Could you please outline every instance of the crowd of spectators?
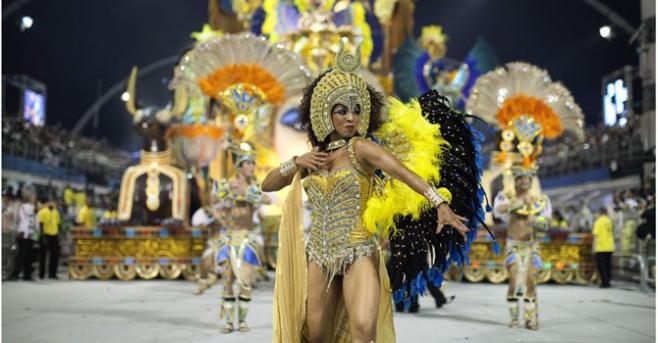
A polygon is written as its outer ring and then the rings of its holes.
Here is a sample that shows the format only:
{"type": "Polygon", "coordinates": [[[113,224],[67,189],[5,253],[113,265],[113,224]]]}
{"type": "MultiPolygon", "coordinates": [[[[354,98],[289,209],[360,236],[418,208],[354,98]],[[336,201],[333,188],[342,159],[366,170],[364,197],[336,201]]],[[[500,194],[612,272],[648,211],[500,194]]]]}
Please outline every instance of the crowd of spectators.
{"type": "MultiPolygon", "coordinates": [[[[614,255],[620,262],[622,258],[643,259],[650,270],[647,277],[655,280],[655,262],[651,263],[648,258],[655,255],[656,220],[655,203],[655,193],[651,190],[634,189],[615,192],[612,196],[612,200],[605,202],[583,200],[577,205],[571,205],[564,207],[557,206],[553,208],[553,216],[548,229],[554,231],[591,233],[594,239],[593,244],[596,265],[600,276],[602,288],[610,287],[614,255]]],[[[631,267],[620,264],[617,268],[628,268],[632,271],[631,267]]]]}
{"type": "Polygon", "coordinates": [[[585,138],[583,142],[570,135],[564,135],[554,141],[544,141],[543,151],[538,160],[541,167],[539,171],[540,176],[549,176],[562,175],[594,168],[603,167],[614,168],[623,161],[646,153],[640,132],[641,122],[639,118],[631,119],[625,126],[608,127],[601,124],[594,128],[590,128],[585,131],[585,138]]]}
{"type": "Polygon", "coordinates": [[[50,254],[49,265],[55,265],[49,269],[49,277],[56,278],[56,273],[50,271],[56,269],[60,255],[65,259],[72,253],[73,245],[70,233],[71,228],[78,226],[93,229],[100,225],[111,225],[117,222],[116,206],[118,197],[116,192],[105,194],[95,194],[91,189],[76,189],[70,186],[63,188],[37,186],[32,184],[19,184],[3,180],[2,205],[2,265],[3,277],[16,280],[21,271],[25,280],[32,279],[32,264],[39,259],[40,279],[45,277],[45,253],[50,254]]]}
{"type": "MultiPolygon", "coordinates": [[[[631,236],[636,237],[636,228],[638,227],[640,219],[648,208],[655,203],[655,197],[651,190],[634,189],[615,192],[612,197],[612,201],[603,207],[608,215],[615,223],[615,235],[620,241],[623,236],[627,243],[621,243],[620,246],[625,246],[624,251],[628,252],[631,247],[635,245],[631,236]],[[625,226],[627,231],[623,233],[625,226]]],[[[596,211],[600,208],[592,208],[592,204],[585,200],[576,204],[572,204],[565,206],[559,206],[559,204],[553,204],[553,215],[550,227],[551,230],[556,230],[572,232],[590,232],[596,217],[596,211]]]]}
{"type": "Polygon", "coordinates": [[[111,148],[105,140],[96,140],[84,137],[73,137],[68,130],[55,126],[34,126],[20,118],[7,116],[2,118],[2,150],[3,154],[21,157],[42,162],[51,168],[68,168],[86,174],[101,174],[112,177],[120,177],[123,171],[130,162],[130,155],[126,152],[111,148]]]}

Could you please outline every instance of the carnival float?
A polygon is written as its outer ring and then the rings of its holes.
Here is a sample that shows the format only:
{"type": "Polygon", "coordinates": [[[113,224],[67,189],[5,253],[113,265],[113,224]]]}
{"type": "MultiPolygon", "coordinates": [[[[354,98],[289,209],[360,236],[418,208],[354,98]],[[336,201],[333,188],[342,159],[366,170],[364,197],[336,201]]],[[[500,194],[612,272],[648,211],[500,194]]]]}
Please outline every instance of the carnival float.
{"type": "MultiPolygon", "coordinates": [[[[479,117],[496,129],[497,150],[491,158],[481,184],[491,193],[513,159],[533,164],[541,152],[542,140],[554,138],[564,133],[582,137],[582,113],[566,88],[551,81],[546,71],[525,63],[512,63],[501,67],[491,47],[480,37],[464,57],[450,59],[447,48],[448,37],[438,25],[422,27],[420,37],[414,37],[414,0],[300,0],[226,1],[208,0],[209,21],[200,32],[193,33],[194,47],[183,53],[173,69],[169,90],[174,94],[170,105],[164,108],[136,106],[138,69],[134,69],[128,80],[126,108],[143,140],[139,163],[128,168],[123,175],[118,206],[119,224],[90,229],[77,227],[72,232],[76,250],[69,263],[69,274],[72,279],[151,279],[158,276],[168,279],[197,279],[205,243],[220,230],[217,223],[194,226],[190,219],[196,210],[213,206],[212,183],[231,175],[238,150],[246,143],[254,150],[257,179],[281,162],[301,153],[307,139],[306,133],[299,123],[298,106],[304,87],[331,64],[341,42],[353,47],[361,44],[362,76],[379,91],[407,100],[432,89],[447,97],[454,108],[479,117]]],[[[586,281],[592,278],[589,234],[547,233],[539,234],[544,264],[541,280],[562,283],[573,280],[586,281]]],[[[507,277],[501,256],[494,254],[493,242],[484,234],[471,246],[470,261],[463,267],[463,276],[470,281],[504,282],[507,277]]],[[[275,194],[276,201],[261,213],[259,228],[263,235],[262,259],[270,268],[276,268],[276,252],[281,200],[286,194],[275,194]]],[[[504,229],[495,231],[498,242],[504,242],[504,229]]],[[[452,270],[453,278],[461,277],[462,271],[452,270]]],[[[496,229],[491,217],[486,221],[496,229]]]]}

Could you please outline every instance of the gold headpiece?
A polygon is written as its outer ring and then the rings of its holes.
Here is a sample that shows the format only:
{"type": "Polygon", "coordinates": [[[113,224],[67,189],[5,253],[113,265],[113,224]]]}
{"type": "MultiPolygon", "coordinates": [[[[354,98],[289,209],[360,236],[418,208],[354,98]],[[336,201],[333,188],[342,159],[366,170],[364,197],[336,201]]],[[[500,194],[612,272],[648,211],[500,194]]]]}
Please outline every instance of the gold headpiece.
{"type": "Polygon", "coordinates": [[[500,151],[495,152],[495,162],[500,163],[511,163],[511,169],[514,174],[525,173],[520,170],[525,169],[529,174],[536,174],[537,168],[536,163],[537,157],[542,153],[542,143],[544,138],[542,134],[542,126],[532,117],[525,115],[521,115],[510,122],[501,132],[501,141],[499,145],[500,151]]]}
{"type": "Polygon", "coordinates": [[[514,164],[509,168],[514,178],[523,177],[525,176],[533,178],[537,175],[538,167],[535,165],[530,166],[526,166],[522,164],[514,164]]]}
{"type": "Polygon", "coordinates": [[[314,89],[311,98],[311,124],[314,134],[319,141],[323,141],[334,129],[331,117],[332,108],[337,104],[343,104],[353,111],[357,103],[361,108],[361,119],[357,128],[358,135],[366,136],[370,118],[370,96],[367,88],[367,84],[355,71],[360,65],[360,45],[356,50],[356,54],[351,54],[344,49],[343,41],[341,40],[340,48],[336,57],[336,67],[323,76],[314,89]]]}
{"type": "Polygon", "coordinates": [[[256,152],[252,144],[248,142],[238,142],[240,143],[235,143],[229,146],[229,150],[235,154],[235,165],[238,166],[242,163],[248,161],[255,162],[256,158],[255,154],[256,152]]]}
{"type": "Polygon", "coordinates": [[[443,31],[442,26],[434,25],[430,25],[422,27],[420,40],[420,44],[424,47],[431,42],[438,44],[447,44],[448,37],[443,31]]]}

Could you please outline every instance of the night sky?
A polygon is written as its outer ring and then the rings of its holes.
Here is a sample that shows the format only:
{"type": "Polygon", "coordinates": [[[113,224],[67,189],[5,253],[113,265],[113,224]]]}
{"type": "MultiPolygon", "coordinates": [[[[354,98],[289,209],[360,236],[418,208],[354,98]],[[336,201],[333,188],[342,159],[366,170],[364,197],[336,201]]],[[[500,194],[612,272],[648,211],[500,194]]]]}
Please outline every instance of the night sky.
{"type": "MultiPolygon", "coordinates": [[[[199,30],[207,20],[207,0],[113,0],[75,0],[59,1],[33,0],[3,22],[2,41],[2,75],[25,74],[46,84],[48,88],[47,123],[72,128],[78,119],[93,103],[100,87],[101,93],[127,77],[133,65],[145,66],[163,58],[178,55],[193,44],[190,33],[199,30]],[[34,26],[25,32],[20,31],[17,23],[24,14],[34,18],[34,26]]],[[[595,125],[601,118],[601,77],[625,65],[638,65],[636,47],[627,45],[628,36],[619,29],[617,37],[608,42],[598,35],[599,26],[608,24],[606,18],[582,2],[575,0],[422,0],[417,2],[416,13],[417,34],[423,25],[440,24],[449,36],[448,57],[462,59],[480,35],[494,48],[501,62],[524,61],[546,68],[554,79],[564,83],[584,110],[588,125],[595,125]]],[[[101,108],[99,131],[94,133],[91,123],[84,130],[84,135],[104,137],[114,146],[129,150],[139,149],[139,138],[131,129],[131,118],[118,96],[101,108]]],[[[164,106],[171,97],[166,85],[172,73],[173,64],[138,80],[140,102],[145,105],[164,106]]],[[[636,27],[640,25],[640,0],[619,1],[603,1],[636,27]]]]}

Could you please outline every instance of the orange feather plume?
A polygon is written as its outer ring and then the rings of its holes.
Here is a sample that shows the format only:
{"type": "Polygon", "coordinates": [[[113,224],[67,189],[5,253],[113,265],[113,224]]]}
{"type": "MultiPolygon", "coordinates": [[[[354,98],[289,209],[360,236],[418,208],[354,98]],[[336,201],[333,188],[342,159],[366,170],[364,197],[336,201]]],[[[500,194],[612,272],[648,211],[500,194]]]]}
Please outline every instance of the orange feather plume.
{"type": "Polygon", "coordinates": [[[501,108],[497,111],[496,118],[501,127],[507,127],[513,120],[522,115],[527,115],[532,117],[542,128],[542,135],[547,138],[553,138],[557,137],[562,133],[564,129],[560,119],[553,109],[542,100],[535,97],[524,95],[515,95],[505,100],[501,108]]]}
{"type": "Polygon", "coordinates": [[[274,78],[269,71],[256,64],[231,64],[218,69],[206,77],[198,80],[199,87],[207,95],[216,99],[221,98],[221,93],[230,87],[240,83],[251,85],[261,90],[266,95],[266,101],[274,104],[278,104],[282,102],[284,98],[285,92],[283,85],[274,78]]]}

